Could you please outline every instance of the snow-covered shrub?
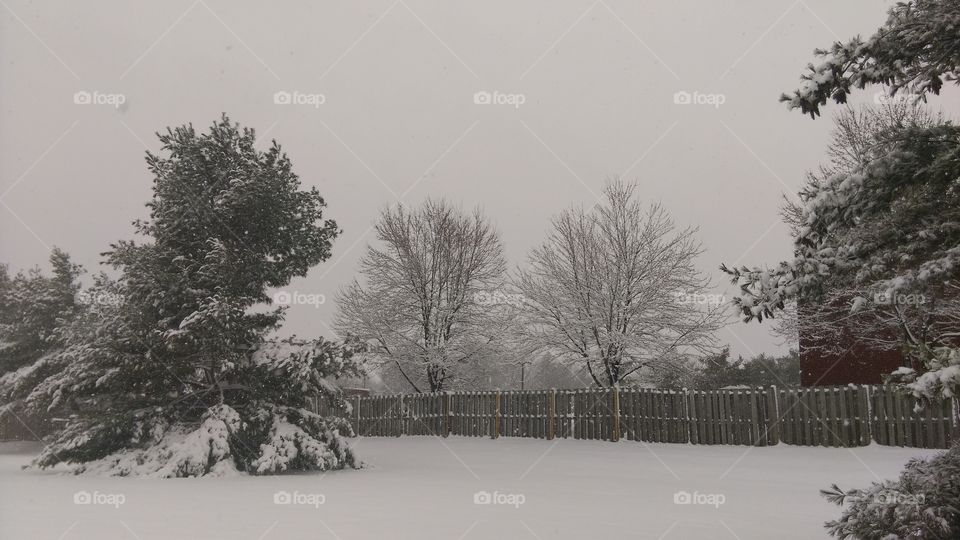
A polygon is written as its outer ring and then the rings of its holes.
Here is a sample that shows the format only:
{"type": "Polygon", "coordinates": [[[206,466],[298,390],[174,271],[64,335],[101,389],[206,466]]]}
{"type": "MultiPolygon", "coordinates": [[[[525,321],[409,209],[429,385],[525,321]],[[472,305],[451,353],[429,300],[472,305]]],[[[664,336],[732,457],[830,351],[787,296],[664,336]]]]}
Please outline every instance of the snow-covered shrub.
{"type": "MultiPolygon", "coordinates": [[[[133,425],[131,430],[126,432],[114,429],[100,432],[104,435],[112,432],[119,447],[117,451],[96,459],[80,461],[74,472],[121,476],[183,477],[227,474],[236,470],[230,450],[230,438],[240,427],[242,422],[238,413],[228,406],[222,405],[205,411],[198,426],[172,425],[163,417],[148,417],[142,422],[133,425]]],[[[74,456],[68,449],[90,447],[83,443],[90,429],[86,429],[74,434],[66,430],[53,444],[48,446],[37,460],[38,464],[45,465],[64,456],[74,456]],[[57,450],[61,448],[65,450],[62,454],[57,450]]]]}
{"type": "Polygon", "coordinates": [[[63,461],[77,463],[72,472],[82,474],[170,478],[185,477],[225,476],[245,472],[252,474],[267,474],[295,470],[325,470],[355,467],[361,465],[343,437],[354,435],[348,422],[340,418],[323,418],[300,408],[256,404],[240,411],[225,405],[212,406],[203,415],[198,426],[172,422],[161,416],[145,415],[138,423],[94,426],[80,422],[65,429],[36,459],[35,464],[42,467],[57,465],[63,461]]]}
{"type": "Polygon", "coordinates": [[[825,523],[830,535],[842,539],[853,538],[866,540],[881,539],[913,539],[946,540],[960,538],[960,445],[956,444],[947,451],[929,459],[916,458],[907,463],[898,480],[894,481],[875,482],[868,488],[843,491],[835,485],[821,492],[825,498],[843,507],[841,518],[825,523]]]}
{"type": "Polygon", "coordinates": [[[259,446],[258,456],[250,462],[248,470],[253,474],[264,474],[281,472],[289,470],[323,470],[358,466],[357,462],[352,451],[347,445],[343,435],[349,436],[353,435],[350,425],[345,419],[331,418],[325,419],[302,409],[278,408],[271,414],[264,414],[265,418],[260,433],[266,432],[266,438],[259,446]]]}

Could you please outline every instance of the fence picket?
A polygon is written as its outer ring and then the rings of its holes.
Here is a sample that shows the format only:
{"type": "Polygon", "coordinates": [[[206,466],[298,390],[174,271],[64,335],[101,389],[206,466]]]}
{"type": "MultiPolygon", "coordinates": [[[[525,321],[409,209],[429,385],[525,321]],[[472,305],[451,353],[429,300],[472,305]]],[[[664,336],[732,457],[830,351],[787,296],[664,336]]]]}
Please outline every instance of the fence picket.
{"type": "Polygon", "coordinates": [[[886,409],[885,394],[882,389],[877,389],[874,394],[873,399],[873,408],[875,421],[873,424],[873,431],[877,443],[885,445],[890,443],[889,438],[888,421],[886,417],[886,409]]]}
{"type": "MultiPolygon", "coordinates": [[[[936,438],[931,447],[936,448],[941,448],[946,447],[948,426],[942,421],[938,421],[936,424],[936,438]]],[[[950,418],[951,416],[950,401],[944,400],[937,404],[940,418],[950,418]]]]}
{"type": "Polygon", "coordinates": [[[695,394],[695,401],[699,418],[698,426],[699,428],[699,438],[700,444],[713,444],[709,431],[709,424],[708,420],[709,414],[708,405],[705,393],[701,391],[697,391],[695,394]]]}
{"type": "Polygon", "coordinates": [[[838,389],[838,412],[837,421],[839,428],[838,432],[840,436],[840,445],[844,447],[852,447],[851,443],[852,439],[851,434],[852,422],[848,414],[848,403],[851,392],[849,387],[845,387],[838,389]]]}

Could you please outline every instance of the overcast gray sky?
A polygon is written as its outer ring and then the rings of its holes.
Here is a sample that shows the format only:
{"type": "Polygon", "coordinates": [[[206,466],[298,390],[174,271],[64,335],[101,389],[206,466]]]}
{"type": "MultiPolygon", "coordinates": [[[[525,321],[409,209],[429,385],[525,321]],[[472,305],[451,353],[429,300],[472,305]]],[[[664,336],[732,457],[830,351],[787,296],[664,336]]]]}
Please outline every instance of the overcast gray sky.
{"type": "MultiPolygon", "coordinates": [[[[542,240],[552,215],[573,204],[593,204],[606,178],[621,175],[639,183],[642,198],[663,203],[681,225],[697,225],[706,250],[699,263],[726,290],[719,263],[773,264],[791,255],[790,239],[777,213],[781,192],[796,193],[805,172],[821,162],[835,105],[818,121],[787,110],[776,98],[794,87],[814,48],[876,30],[891,2],[800,0],[721,2],[631,2],[622,0],[460,2],[408,0],[358,2],[102,1],[31,2],[3,0],[0,7],[0,259],[15,270],[46,262],[49,246],[61,246],[90,270],[99,270],[99,254],[113,241],[132,236],[131,220],[145,216],[151,181],[142,158],[145,148],[158,149],[154,131],[190,122],[204,128],[223,113],[284,145],[305,185],[316,185],[329,203],[328,213],[343,229],[332,258],[289,286],[290,291],[327,295],[323,306],[292,306],[286,329],[301,335],[330,335],[336,289],[351,279],[379,209],[398,200],[413,203],[439,195],[468,206],[481,205],[501,230],[510,264],[521,264],[528,250],[542,240]],[[698,92],[705,104],[675,104],[676,92],[698,92]],[[276,92],[288,92],[303,104],[274,103],[276,92]],[[475,103],[476,92],[487,92],[506,103],[475,103]]],[[[766,326],[735,324],[718,336],[740,354],[781,351],[766,326]]],[[[956,119],[960,104],[953,87],[929,103],[956,119]]],[[[869,103],[878,89],[869,89],[856,98],[869,103]]]]}

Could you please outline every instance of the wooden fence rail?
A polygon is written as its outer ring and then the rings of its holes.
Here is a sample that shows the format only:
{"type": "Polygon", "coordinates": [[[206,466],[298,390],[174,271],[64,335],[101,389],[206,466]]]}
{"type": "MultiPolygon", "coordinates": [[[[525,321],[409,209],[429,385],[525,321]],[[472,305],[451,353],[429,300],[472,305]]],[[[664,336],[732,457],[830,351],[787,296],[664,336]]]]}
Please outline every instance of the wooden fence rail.
{"type": "Polygon", "coordinates": [[[952,441],[960,439],[960,402],[956,399],[938,401],[916,411],[914,398],[900,389],[881,386],[848,386],[781,389],[774,387],[709,390],[667,390],[642,388],[458,392],[382,395],[349,398],[339,406],[324,399],[314,399],[314,410],[321,415],[337,415],[349,418],[357,434],[364,436],[391,436],[410,435],[557,438],[617,441],[621,439],[649,442],[767,446],[779,443],[808,446],[853,447],[877,443],[883,445],[946,449],[952,441]]]}

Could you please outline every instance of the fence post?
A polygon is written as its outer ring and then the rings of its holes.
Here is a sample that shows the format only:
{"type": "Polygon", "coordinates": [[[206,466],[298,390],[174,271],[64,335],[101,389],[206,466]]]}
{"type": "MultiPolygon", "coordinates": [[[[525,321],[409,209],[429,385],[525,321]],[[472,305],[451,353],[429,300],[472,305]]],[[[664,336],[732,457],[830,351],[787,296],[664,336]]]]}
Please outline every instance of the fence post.
{"type": "Polygon", "coordinates": [[[771,385],[768,390],[767,401],[768,416],[765,428],[765,437],[770,445],[774,445],[780,443],[780,432],[779,434],[780,417],[779,394],[776,385],[771,385]]]}
{"type": "Polygon", "coordinates": [[[357,435],[361,435],[360,416],[360,397],[358,394],[355,398],[354,410],[356,419],[355,422],[356,427],[355,431],[357,435]]]}
{"type": "Polygon", "coordinates": [[[501,429],[501,391],[497,390],[495,393],[495,408],[494,427],[493,438],[495,439],[499,438],[501,429]]]}
{"type": "Polygon", "coordinates": [[[396,430],[395,436],[399,437],[404,434],[405,428],[404,395],[399,393],[398,398],[399,401],[397,413],[396,430]]]}
{"type": "Polygon", "coordinates": [[[948,435],[947,445],[948,447],[960,438],[960,400],[956,397],[950,397],[951,406],[950,408],[951,412],[950,429],[948,435]]]}
{"type": "Polygon", "coordinates": [[[447,438],[452,429],[451,422],[451,399],[449,391],[444,391],[443,394],[443,430],[444,431],[443,436],[447,438]]]}
{"type": "Polygon", "coordinates": [[[611,441],[615,442],[620,440],[620,418],[619,395],[619,386],[614,386],[611,393],[612,395],[612,416],[613,424],[611,436],[611,441]]]}
{"type": "Polygon", "coordinates": [[[550,389],[548,397],[548,431],[547,436],[548,440],[554,439],[556,435],[556,389],[550,389]]]}

